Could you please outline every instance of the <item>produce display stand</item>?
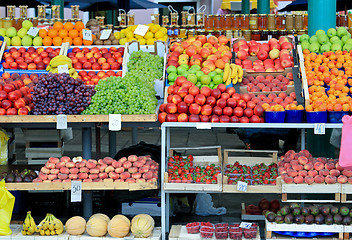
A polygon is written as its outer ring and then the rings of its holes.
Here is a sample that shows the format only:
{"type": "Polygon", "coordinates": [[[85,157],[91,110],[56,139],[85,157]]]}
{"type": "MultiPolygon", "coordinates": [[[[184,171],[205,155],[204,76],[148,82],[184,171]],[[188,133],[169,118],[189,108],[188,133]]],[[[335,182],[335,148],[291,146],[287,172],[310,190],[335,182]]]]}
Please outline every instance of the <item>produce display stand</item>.
{"type": "Polygon", "coordinates": [[[341,184],[341,202],[344,203],[352,203],[352,200],[348,200],[348,195],[351,195],[352,193],[352,188],[351,184],[341,184]]]}
{"type": "MultiPolygon", "coordinates": [[[[180,225],[173,225],[171,228],[169,236],[169,240],[198,240],[205,239],[201,237],[200,233],[192,234],[188,234],[187,231],[186,226],[180,225]]],[[[256,238],[251,238],[251,240],[260,240],[260,233],[259,228],[258,226],[256,238]]],[[[216,238],[214,233],[213,239],[212,237],[211,240],[215,240],[216,238]]],[[[243,240],[247,239],[243,237],[242,237],[243,240]]],[[[230,240],[230,238],[228,238],[226,239],[230,240]]]]}

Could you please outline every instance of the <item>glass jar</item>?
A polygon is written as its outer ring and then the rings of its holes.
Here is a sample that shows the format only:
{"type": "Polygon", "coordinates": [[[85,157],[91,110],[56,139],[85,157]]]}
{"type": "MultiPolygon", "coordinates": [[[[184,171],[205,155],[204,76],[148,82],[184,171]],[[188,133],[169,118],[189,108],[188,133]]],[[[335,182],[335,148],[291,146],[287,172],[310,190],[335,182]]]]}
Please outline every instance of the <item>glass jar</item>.
{"type": "Polygon", "coordinates": [[[336,27],[340,26],[340,20],[339,15],[340,14],[336,13],[336,27]]]}
{"type": "Polygon", "coordinates": [[[11,18],[7,18],[3,19],[3,28],[7,29],[11,27],[12,27],[12,22],[11,18]]]}
{"type": "Polygon", "coordinates": [[[52,17],[53,19],[57,19],[60,18],[60,7],[62,6],[58,5],[52,5],[52,17]]]}
{"type": "Polygon", "coordinates": [[[293,28],[297,31],[303,30],[304,16],[303,14],[297,14],[299,15],[295,15],[295,28],[293,28]]]}
{"type": "Polygon", "coordinates": [[[256,14],[250,14],[249,17],[249,29],[252,30],[257,30],[258,28],[258,15],[256,14]]]}
{"type": "Polygon", "coordinates": [[[258,29],[261,30],[266,30],[267,28],[267,15],[265,14],[259,14],[258,21],[258,29]]]}
{"type": "Polygon", "coordinates": [[[278,32],[278,38],[280,38],[282,36],[287,36],[288,35],[288,31],[286,30],[281,30],[279,31],[278,32]]]}
{"type": "Polygon", "coordinates": [[[179,36],[180,26],[178,25],[174,25],[170,26],[170,27],[173,33],[172,37],[174,38],[178,38],[179,36]]]}
{"type": "Polygon", "coordinates": [[[128,25],[129,26],[134,26],[135,24],[135,14],[133,13],[129,13],[128,15],[127,13],[128,25]]]}
{"type": "Polygon", "coordinates": [[[304,30],[308,30],[308,14],[304,14],[304,21],[303,24],[304,22],[303,27],[304,30]]]}
{"type": "Polygon", "coordinates": [[[159,26],[159,14],[151,14],[151,19],[153,24],[158,24],[159,26]]]}
{"type": "Polygon", "coordinates": [[[188,21],[188,25],[196,25],[195,20],[195,13],[188,13],[187,19],[188,21]]]}
{"type": "Polygon", "coordinates": [[[242,37],[242,31],[240,30],[234,30],[233,32],[233,36],[234,38],[238,38],[242,37]]]}
{"type": "Polygon", "coordinates": [[[262,30],[260,34],[261,35],[260,39],[262,40],[260,41],[264,41],[268,40],[269,31],[267,30],[262,30]]]}
{"type": "Polygon", "coordinates": [[[251,39],[251,30],[243,30],[242,33],[243,37],[247,40],[245,41],[250,41],[251,39]]]}
{"type": "Polygon", "coordinates": [[[205,15],[205,18],[204,27],[206,31],[209,31],[213,30],[214,24],[214,16],[212,15],[205,15]]]}
{"type": "Polygon", "coordinates": [[[251,40],[260,41],[261,39],[261,35],[259,30],[252,30],[251,33],[251,40]]]}
{"type": "Polygon", "coordinates": [[[176,12],[172,12],[170,13],[171,19],[171,25],[175,26],[178,25],[178,13],[176,12]]]}
{"type": "Polygon", "coordinates": [[[305,30],[300,30],[296,31],[297,35],[299,36],[305,34],[305,30]]]}
{"type": "Polygon", "coordinates": [[[214,15],[214,30],[218,31],[221,30],[222,26],[221,25],[221,20],[220,15],[214,15]]]}
{"type": "Polygon", "coordinates": [[[243,30],[249,30],[249,14],[244,14],[240,15],[240,29],[243,30]]]}
{"type": "Polygon", "coordinates": [[[233,19],[232,30],[239,30],[240,28],[240,16],[239,14],[235,14],[234,16],[233,14],[233,19]]]}
{"type": "Polygon", "coordinates": [[[12,21],[12,27],[16,28],[17,31],[22,28],[22,20],[19,18],[14,18],[12,21]]]}
{"type": "Polygon", "coordinates": [[[228,39],[232,39],[233,38],[233,34],[232,30],[227,30],[225,35],[228,39]]]}
{"type": "Polygon", "coordinates": [[[352,13],[349,13],[348,16],[348,28],[352,28],[352,13]]]}
{"type": "Polygon", "coordinates": [[[342,27],[348,27],[348,15],[342,14],[340,14],[339,17],[339,26],[342,27]]]}
{"type": "Polygon", "coordinates": [[[199,29],[196,31],[196,35],[206,35],[206,31],[203,29],[199,29]]]}
{"type": "Polygon", "coordinates": [[[21,5],[19,6],[20,10],[20,18],[27,18],[28,6],[26,5],[21,5]]]}
{"type": "Polygon", "coordinates": [[[276,30],[284,30],[285,28],[285,15],[283,14],[277,14],[276,19],[276,30]]]}
{"type": "Polygon", "coordinates": [[[15,18],[15,10],[16,6],[12,5],[8,5],[6,6],[7,10],[7,17],[11,18],[15,18]]]}
{"type": "Polygon", "coordinates": [[[294,18],[293,14],[287,14],[286,17],[285,22],[286,30],[290,31],[294,29],[294,18]]]}
{"type": "Polygon", "coordinates": [[[278,36],[278,31],[276,30],[272,30],[274,31],[269,31],[268,38],[269,41],[271,38],[275,38],[278,39],[279,35],[278,36]]]}
{"type": "Polygon", "coordinates": [[[195,36],[195,26],[194,25],[190,25],[187,31],[187,37],[191,37],[195,36]]]}
{"type": "Polygon", "coordinates": [[[31,20],[33,24],[34,27],[37,27],[38,25],[38,18],[37,17],[33,17],[31,20]]]}
{"type": "Polygon", "coordinates": [[[38,18],[46,18],[46,5],[38,5],[38,18]]]}
{"type": "Polygon", "coordinates": [[[198,12],[197,15],[197,25],[199,25],[202,29],[204,26],[204,12],[198,12]]]}
{"type": "Polygon", "coordinates": [[[2,18],[0,18],[0,28],[3,28],[3,23],[4,19],[2,18]]]}
{"type": "Polygon", "coordinates": [[[232,28],[232,26],[234,15],[233,15],[227,14],[229,15],[225,15],[225,30],[231,30],[232,28]]]}
{"type": "Polygon", "coordinates": [[[180,28],[179,37],[179,38],[183,39],[187,38],[187,29],[185,28],[180,28]]]}
{"type": "Polygon", "coordinates": [[[168,16],[162,16],[162,25],[163,27],[167,27],[169,20],[168,16]]]}
{"type": "Polygon", "coordinates": [[[267,21],[267,28],[269,31],[277,29],[276,28],[276,19],[275,14],[268,14],[267,21]]]}
{"type": "Polygon", "coordinates": [[[181,14],[181,22],[183,26],[186,26],[187,24],[187,16],[188,12],[186,11],[182,11],[181,14]]]}
{"type": "Polygon", "coordinates": [[[79,18],[79,5],[71,5],[71,17],[72,19],[77,18],[79,18]]]}

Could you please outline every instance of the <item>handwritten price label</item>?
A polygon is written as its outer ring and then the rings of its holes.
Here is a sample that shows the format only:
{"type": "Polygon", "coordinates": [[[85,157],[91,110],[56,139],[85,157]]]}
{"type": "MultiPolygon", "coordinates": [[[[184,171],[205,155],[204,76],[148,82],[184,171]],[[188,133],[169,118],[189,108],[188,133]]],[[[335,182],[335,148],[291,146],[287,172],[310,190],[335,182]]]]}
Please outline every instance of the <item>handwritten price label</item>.
{"type": "Polygon", "coordinates": [[[238,227],[246,229],[250,229],[252,225],[252,223],[245,222],[241,222],[240,226],[238,227]]]}
{"type": "Polygon", "coordinates": [[[82,30],[83,40],[92,41],[92,34],[91,30],[84,29],[82,30]]]}
{"type": "Polygon", "coordinates": [[[247,190],[248,184],[246,182],[238,181],[237,184],[237,189],[238,191],[247,192],[247,190]]]}
{"type": "Polygon", "coordinates": [[[65,115],[59,114],[61,115],[57,115],[57,122],[56,129],[67,129],[67,116],[65,115]]]}
{"type": "Polygon", "coordinates": [[[31,27],[27,32],[27,34],[33,37],[36,37],[40,29],[36,27],[31,27]]]}
{"type": "Polygon", "coordinates": [[[314,124],[314,134],[321,135],[325,135],[325,123],[318,123],[314,124]]]}
{"type": "Polygon", "coordinates": [[[112,31],[111,29],[105,29],[107,30],[103,30],[101,33],[100,40],[105,40],[109,38],[112,31]]]}
{"type": "Polygon", "coordinates": [[[67,73],[68,75],[69,71],[68,66],[67,64],[63,65],[60,65],[56,68],[58,68],[58,73],[67,73]]]}
{"type": "Polygon", "coordinates": [[[196,129],[211,129],[211,123],[196,123],[196,129]]]}
{"type": "Polygon", "coordinates": [[[71,181],[71,202],[81,202],[82,200],[82,182],[80,181],[71,181]]]}
{"type": "Polygon", "coordinates": [[[143,25],[138,25],[134,32],[134,34],[141,35],[141,36],[145,36],[145,35],[147,32],[149,28],[149,26],[143,25]]]}
{"type": "Polygon", "coordinates": [[[121,114],[109,114],[109,130],[112,131],[120,131],[121,129],[121,114]]]}

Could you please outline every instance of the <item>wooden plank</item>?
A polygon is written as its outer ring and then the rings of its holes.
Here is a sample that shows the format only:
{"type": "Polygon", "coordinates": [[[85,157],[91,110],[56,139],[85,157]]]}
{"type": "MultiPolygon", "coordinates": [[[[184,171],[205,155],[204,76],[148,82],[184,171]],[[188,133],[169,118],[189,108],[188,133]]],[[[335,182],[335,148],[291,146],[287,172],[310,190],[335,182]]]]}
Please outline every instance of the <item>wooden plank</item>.
{"type": "Polygon", "coordinates": [[[282,231],[303,232],[330,232],[343,233],[344,231],[344,226],[335,224],[330,225],[326,225],[310,224],[312,225],[304,224],[278,224],[274,222],[269,222],[265,219],[266,227],[266,231],[282,231]]]}
{"type": "Polygon", "coordinates": [[[310,184],[312,185],[306,184],[287,184],[281,180],[282,188],[282,193],[299,193],[321,193],[336,193],[340,194],[341,190],[341,184],[310,184]]]}

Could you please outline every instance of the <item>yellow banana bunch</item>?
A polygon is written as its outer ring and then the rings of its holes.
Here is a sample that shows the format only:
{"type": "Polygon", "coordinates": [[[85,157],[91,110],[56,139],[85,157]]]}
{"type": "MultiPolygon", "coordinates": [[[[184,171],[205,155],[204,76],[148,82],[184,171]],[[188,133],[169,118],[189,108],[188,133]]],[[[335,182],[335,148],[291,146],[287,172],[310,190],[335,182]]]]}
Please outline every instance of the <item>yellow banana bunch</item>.
{"type": "Polygon", "coordinates": [[[238,82],[238,73],[237,69],[236,64],[230,64],[231,71],[231,75],[232,83],[235,84],[238,82]]]}
{"type": "Polygon", "coordinates": [[[31,235],[36,232],[36,225],[34,220],[32,216],[31,215],[31,211],[28,211],[25,219],[23,225],[22,234],[25,235],[31,235]]]}
{"type": "Polygon", "coordinates": [[[61,220],[58,219],[52,214],[47,213],[46,217],[37,227],[37,232],[39,232],[39,234],[43,236],[46,235],[46,236],[53,235],[58,235],[62,233],[64,229],[64,227],[61,221],[61,220]]]}
{"type": "Polygon", "coordinates": [[[58,73],[58,66],[63,65],[67,65],[69,70],[69,76],[75,79],[78,77],[78,74],[75,69],[75,68],[72,67],[72,60],[66,56],[62,55],[58,55],[52,59],[46,69],[46,71],[53,73],[58,73]]]}
{"type": "Polygon", "coordinates": [[[225,82],[225,85],[229,85],[232,81],[233,84],[237,84],[237,82],[242,82],[243,72],[243,70],[241,66],[231,63],[232,64],[226,63],[224,69],[223,82],[225,82]]]}
{"type": "Polygon", "coordinates": [[[243,70],[241,66],[237,65],[236,66],[238,74],[238,82],[242,82],[243,76],[243,70]]]}
{"type": "Polygon", "coordinates": [[[229,85],[231,82],[231,68],[229,63],[226,63],[224,69],[223,82],[225,82],[225,85],[229,85]]]}

